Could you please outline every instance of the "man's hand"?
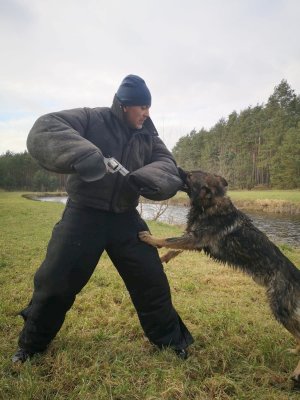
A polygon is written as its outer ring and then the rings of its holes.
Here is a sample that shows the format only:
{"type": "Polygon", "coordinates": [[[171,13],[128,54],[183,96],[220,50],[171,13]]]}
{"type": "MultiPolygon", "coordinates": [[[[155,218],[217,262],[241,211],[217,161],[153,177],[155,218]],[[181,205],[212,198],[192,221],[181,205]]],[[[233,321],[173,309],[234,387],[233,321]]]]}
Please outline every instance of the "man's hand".
{"type": "Polygon", "coordinates": [[[103,178],[107,172],[107,167],[104,161],[103,155],[99,152],[95,152],[90,155],[84,158],[77,162],[73,164],[74,169],[79,175],[83,181],[88,182],[92,182],[103,178]]]}

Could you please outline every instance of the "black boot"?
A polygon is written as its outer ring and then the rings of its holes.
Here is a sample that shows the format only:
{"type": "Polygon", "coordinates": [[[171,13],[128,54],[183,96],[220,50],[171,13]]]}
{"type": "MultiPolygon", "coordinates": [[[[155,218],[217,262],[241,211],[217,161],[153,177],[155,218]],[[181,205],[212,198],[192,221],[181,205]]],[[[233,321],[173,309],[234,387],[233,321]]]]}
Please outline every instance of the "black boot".
{"type": "Polygon", "coordinates": [[[34,354],[35,353],[31,352],[25,350],[21,348],[14,354],[14,356],[12,358],[12,362],[15,363],[19,363],[17,362],[23,363],[27,360],[31,358],[34,354]]]}
{"type": "Polygon", "coordinates": [[[178,357],[183,360],[186,360],[188,357],[188,352],[186,348],[181,348],[183,349],[176,349],[174,350],[177,356],[178,357]]]}

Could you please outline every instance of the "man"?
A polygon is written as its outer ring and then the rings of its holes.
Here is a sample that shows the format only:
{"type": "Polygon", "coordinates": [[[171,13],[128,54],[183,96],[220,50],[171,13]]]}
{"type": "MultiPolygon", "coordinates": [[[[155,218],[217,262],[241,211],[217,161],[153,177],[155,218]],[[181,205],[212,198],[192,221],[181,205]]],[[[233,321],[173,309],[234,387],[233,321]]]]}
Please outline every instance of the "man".
{"type": "Polygon", "coordinates": [[[46,169],[60,173],[70,174],[67,183],[68,201],[61,220],[55,225],[47,250],[46,257],[34,276],[34,291],[30,303],[21,313],[25,323],[19,338],[19,349],[13,357],[13,362],[24,362],[38,352],[43,352],[62,326],[66,314],[74,302],[76,296],[89,280],[102,254],[105,250],[124,281],[136,310],[142,327],[150,342],[161,348],[170,347],[184,360],[187,356],[187,348],[194,340],[172,305],[169,285],[156,249],[138,240],[138,232],[148,230],[147,226],[136,210],[139,195],[154,200],[162,200],[172,197],[182,185],[174,159],[160,139],[150,118],[151,94],[143,79],[135,75],[128,75],[122,82],[114,98],[112,108],[80,108],[48,114],[39,118],[29,133],[27,144],[29,152],[46,169]],[[131,174],[125,175],[108,173],[104,157],[115,157],[131,174]]]}

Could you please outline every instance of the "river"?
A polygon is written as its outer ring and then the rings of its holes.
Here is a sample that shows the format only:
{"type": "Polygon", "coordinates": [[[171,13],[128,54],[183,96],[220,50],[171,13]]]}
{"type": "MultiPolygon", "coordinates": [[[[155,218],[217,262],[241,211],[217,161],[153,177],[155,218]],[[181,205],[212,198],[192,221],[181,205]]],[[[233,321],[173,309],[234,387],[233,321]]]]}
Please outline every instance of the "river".
{"type": "MultiPolygon", "coordinates": [[[[278,244],[286,244],[295,247],[300,247],[300,215],[289,215],[266,213],[252,212],[244,212],[251,218],[255,226],[265,233],[270,239],[278,244]]],[[[188,208],[181,206],[175,206],[169,205],[165,211],[158,219],[159,221],[168,223],[169,224],[185,224],[188,208]]],[[[138,206],[138,210],[144,219],[149,220],[153,219],[157,213],[158,209],[158,205],[154,204],[149,204],[143,203],[142,206],[138,206]]],[[[37,200],[66,203],[66,197],[41,197],[37,200]]]]}

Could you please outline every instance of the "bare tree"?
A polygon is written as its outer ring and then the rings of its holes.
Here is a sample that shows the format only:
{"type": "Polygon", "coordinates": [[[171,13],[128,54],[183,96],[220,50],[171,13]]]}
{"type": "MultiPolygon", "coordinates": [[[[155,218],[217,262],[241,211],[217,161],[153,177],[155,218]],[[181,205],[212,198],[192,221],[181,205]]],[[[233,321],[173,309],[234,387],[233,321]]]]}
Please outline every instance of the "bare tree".
{"type": "Polygon", "coordinates": [[[155,214],[153,218],[154,221],[156,221],[160,218],[159,217],[163,215],[168,208],[169,204],[169,201],[167,200],[164,201],[156,203],[156,210],[155,214]]]}
{"type": "MultiPolygon", "coordinates": [[[[152,218],[151,219],[155,221],[156,221],[165,213],[169,206],[169,201],[167,200],[159,202],[151,202],[155,207],[154,214],[152,218]]],[[[142,217],[143,217],[143,210],[144,212],[143,206],[144,202],[146,205],[146,202],[144,198],[142,198],[139,203],[139,212],[142,217]]]]}

